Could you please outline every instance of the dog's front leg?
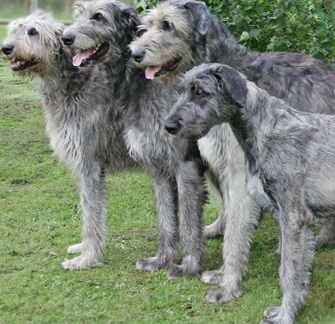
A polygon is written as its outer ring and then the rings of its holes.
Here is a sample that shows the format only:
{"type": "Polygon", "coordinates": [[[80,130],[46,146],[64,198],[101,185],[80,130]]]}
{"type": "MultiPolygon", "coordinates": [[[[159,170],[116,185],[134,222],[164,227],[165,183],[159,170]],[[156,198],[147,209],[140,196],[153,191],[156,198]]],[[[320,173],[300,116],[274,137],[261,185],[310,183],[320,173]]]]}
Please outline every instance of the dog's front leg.
{"type": "Polygon", "coordinates": [[[97,162],[96,164],[86,168],[78,176],[80,195],[80,204],[82,212],[83,227],[82,228],[82,242],[79,244],[73,245],[68,248],[68,253],[74,253],[81,252],[80,256],[74,258],[69,260],[65,260],[62,264],[63,268],[71,270],[78,269],[85,269],[101,265],[102,256],[105,246],[105,221],[106,217],[105,198],[106,184],[100,166],[97,162]]]}
{"type": "Polygon", "coordinates": [[[157,224],[159,235],[159,246],[158,251],[155,257],[147,258],[140,258],[136,264],[136,269],[142,270],[153,271],[166,267],[170,267],[173,263],[177,253],[178,233],[177,231],[178,227],[178,206],[177,185],[174,177],[170,176],[165,173],[158,170],[152,170],[149,171],[151,178],[154,192],[156,208],[157,224]]]}
{"type": "Polygon", "coordinates": [[[171,279],[182,276],[195,277],[199,277],[201,273],[201,263],[205,250],[205,242],[203,234],[203,223],[202,218],[203,208],[206,198],[203,170],[199,166],[196,161],[192,160],[180,162],[176,175],[177,177],[180,214],[179,234],[181,242],[183,246],[183,259],[180,266],[174,266],[169,270],[168,278],[171,279]]]}
{"type": "Polygon", "coordinates": [[[225,136],[222,140],[222,144],[225,152],[234,152],[234,154],[228,154],[226,158],[226,164],[220,165],[221,169],[216,172],[219,178],[219,183],[221,190],[224,195],[224,205],[223,207],[226,224],[224,231],[223,250],[222,248],[223,265],[217,270],[204,272],[202,275],[202,282],[217,285],[208,291],[206,298],[209,302],[216,303],[227,303],[236,298],[242,296],[241,284],[243,276],[247,268],[253,231],[258,224],[261,215],[260,209],[253,199],[248,194],[246,188],[246,173],[244,157],[244,153],[238,149],[238,144],[230,128],[224,128],[225,136]]]}

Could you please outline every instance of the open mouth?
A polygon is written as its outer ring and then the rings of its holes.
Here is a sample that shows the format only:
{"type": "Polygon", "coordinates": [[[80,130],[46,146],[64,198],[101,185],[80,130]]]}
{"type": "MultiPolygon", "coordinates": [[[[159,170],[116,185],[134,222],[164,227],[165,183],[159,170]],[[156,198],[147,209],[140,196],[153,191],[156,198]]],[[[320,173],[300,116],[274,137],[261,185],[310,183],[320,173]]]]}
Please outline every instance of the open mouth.
{"type": "Polygon", "coordinates": [[[76,55],[73,58],[72,62],[73,66],[82,66],[80,67],[89,66],[93,64],[93,63],[101,58],[105,55],[109,48],[109,44],[107,42],[100,45],[99,45],[94,48],[89,49],[87,50],[81,51],[76,55]]]}
{"type": "Polygon", "coordinates": [[[146,67],[145,72],[145,74],[146,78],[151,80],[155,78],[156,77],[161,76],[176,69],[179,64],[181,60],[181,58],[178,58],[174,59],[161,66],[152,66],[146,67]]]}
{"type": "Polygon", "coordinates": [[[12,71],[17,72],[23,71],[39,63],[38,62],[38,61],[33,60],[31,61],[27,61],[23,59],[14,59],[10,64],[12,68],[12,71]]]}

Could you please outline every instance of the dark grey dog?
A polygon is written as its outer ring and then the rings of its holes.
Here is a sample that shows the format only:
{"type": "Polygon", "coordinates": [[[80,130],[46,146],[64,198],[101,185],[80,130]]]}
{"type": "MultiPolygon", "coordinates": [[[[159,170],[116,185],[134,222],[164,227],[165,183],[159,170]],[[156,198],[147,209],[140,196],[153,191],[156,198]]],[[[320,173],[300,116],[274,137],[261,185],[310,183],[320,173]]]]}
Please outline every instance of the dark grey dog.
{"type": "MultiPolygon", "coordinates": [[[[81,255],[69,260],[65,260],[62,265],[67,269],[86,269],[100,264],[105,244],[105,191],[106,187],[104,179],[105,169],[115,172],[127,168],[133,168],[137,165],[134,160],[130,158],[123,137],[123,110],[112,101],[110,95],[120,82],[116,73],[115,78],[111,77],[111,71],[106,72],[106,66],[102,65],[82,71],[72,65],[72,58],[74,54],[62,44],[61,36],[63,31],[63,26],[53,20],[51,16],[39,11],[23,19],[18,19],[10,24],[7,37],[2,48],[5,60],[10,60],[13,72],[20,76],[33,78],[37,80],[46,122],[46,131],[50,139],[50,144],[56,154],[70,169],[77,179],[80,193],[80,204],[83,216],[82,243],[68,247],[68,253],[81,252],[81,255]]],[[[111,64],[117,65],[122,63],[123,52],[128,52],[127,46],[135,29],[128,20],[128,12],[120,9],[117,13],[124,26],[119,32],[119,36],[123,41],[123,47],[118,46],[118,52],[110,57],[111,64]]],[[[94,51],[94,59],[98,60],[106,50],[105,44],[94,51]]]]}
{"type": "MultiPolygon", "coordinates": [[[[143,71],[125,63],[125,59],[130,58],[130,53],[122,53],[124,42],[123,35],[125,26],[125,22],[120,19],[118,12],[123,5],[117,2],[108,0],[88,0],[75,2],[75,19],[73,24],[65,30],[62,38],[64,43],[76,51],[73,61],[75,65],[89,65],[93,67],[102,61],[94,59],[94,49],[103,46],[106,50],[99,57],[106,62],[110,82],[115,82],[114,78],[117,70],[117,80],[124,80],[119,82],[116,91],[109,91],[110,100],[119,104],[123,112],[124,131],[123,136],[131,156],[144,166],[151,177],[156,201],[159,235],[159,247],[157,255],[153,258],[139,259],[136,268],[152,271],[165,267],[170,267],[169,278],[173,278],[181,275],[190,276],[199,276],[201,272],[201,261],[205,247],[202,231],[202,208],[206,198],[204,184],[204,172],[206,168],[200,156],[196,141],[175,139],[167,134],[162,123],[175,101],[172,94],[173,85],[168,87],[145,79],[143,71]],[[184,249],[184,254],[181,266],[174,266],[177,253],[179,228],[179,236],[184,249]],[[110,61],[109,56],[117,56],[121,54],[118,61],[110,61]],[[180,215],[178,222],[178,208],[180,215]]],[[[137,14],[133,12],[127,17],[127,21],[136,20],[137,14]]]]}
{"type": "MultiPolygon", "coordinates": [[[[219,62],[227,64],[242,72],[251,80],[271,94],[284,100],[296,109],[331,114],[335,113],[335,70],[320,61],[304,55],[289,53],[266,53],[252,52],[238,44],[225,25],[209,12],[203,2],[185,0],[171,0],[159,3],[157,7],[149,11],[143,18],[142,35],[133,41],[130,46],[135,63],[140,68],[145,69],[146,78],[167,80],[186,71],[195,65],[206,62],[219,62]]],[[[248,262],[248,256],[253,229],[257,223],[260,215],[259,210],[251,201],[244,198],[246,194],[244,164],[244,156],[228,125],[213,127],[206,137],[199,139],[200,151],[213,173],[217,175],[214,181],[218,183],[224,201],[222,217],[204,230],[207,237],[217,236],[224,229],[223,255],[224,263],[220,270],[205,272],[201,280],[207,283],[218,284],[220,286],[209,291],[207,299],[212,302],[227,302],[242,293],[239,287],[248,262]]],[[[326,220],[317,241],[319,246],[330,245],[333,241],[335,232],[334,219],[326,220]]]]}
{"type": "Polygon", "coordinates": [[[315,243],[313,233],[309,228],[314,216],[321,217],[333,216],[335,205],[335,185],[333,181],[335,174],[334,162],[335,152],[335,116],[300,112],[289,107],[284,101],[272,96],[247,80],[245,76],[229,66],[216,64],[204,64],[186,73],[179,87],[180,97],[169,116],[165,121],[165,127],[171,133],[183,138],[200,138],[209,131],[211,127],[220,123],[229,123],[246,157],[247,185],[250,193],[264,210],[274,210],[281,230],[281,254],[280,279],[282,294],[282,302],[280,307],[269,306],[263,315],[270,319],[261,322],[287,324],[292,323],[299,308],[308,294],[309,272],[315,243]]]}

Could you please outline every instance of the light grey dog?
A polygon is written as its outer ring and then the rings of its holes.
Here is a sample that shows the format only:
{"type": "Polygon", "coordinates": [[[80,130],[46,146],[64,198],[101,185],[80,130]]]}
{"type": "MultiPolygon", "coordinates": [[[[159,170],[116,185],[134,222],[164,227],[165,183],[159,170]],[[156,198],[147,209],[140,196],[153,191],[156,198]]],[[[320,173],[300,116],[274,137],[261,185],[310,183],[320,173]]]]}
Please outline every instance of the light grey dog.
{"type": "MultiPolygon", "coordinates": [[[[16,20],[9,25],[8,34],[2,49],[5,59],[10,61],[14,74],[24,77],[29,77],[37,80],[46,122],[46,131],[50,139],[50,144],[56,154],[70,169],[77,179],[80,193],[80,205],[83,217],[82,242],[68,248],[68,253],[76,253],[81,252],[80,256],[64,261],[62,265],[67,269],[85,269],[101,264],[105,243],[105,192],[106,188],[104,176],[106,170],[114,172],[128,168],[132,169],[138,165],[129,155],[122,135],[123,131],[123,110],[112,101],[110,95],[120,81],[115,72],[115,78],[111,78],[111,71],[106,72],[106,66],[102,65],[79,72],[79,68],[72,65],[73,54],[69,48],[63,46],[61,38],[63,30],[63,26],[53,20],[51,16],[40,10],[25,18],[16,20]]],[[[124,52],[128,52],[127,46],[135,29],[128,20],[128,12],[119,10],[119,19],[124,22],[124,28],[119,32],[123,42],[123,47],[118,46],[118,52],[110,57],[111,64],[121,64],[124,52]]],[[[93,59],[98,60],[106,51],[105,43],[101,47],[95,48],[93,59]]],[[[88,59],[85,64],[91,64],[88,59]]]]}
{"type": "MultiPolygon", "coordinates": [[[[64,43],[76,51],[73,63],[79,66],[88,64],[93,68],[102,62],[91,56],[95,48],[100,48],[103,43],[106,49],[104,54],[107,70],[111,72],[118,68],[118,80],[123,80],[118,83],[117,91],[109,91],[110,100],[119,104],[124,114],[123,120],[124,126],[123,136],[131,156],[143,166],[151,177],[156,203],[157,220],[159,232],[159,248],[156,256],[151,258],[140,258],[135,266],[139,269],[152,271],[165,267],[169,268],[169,278],[174,278],[182,275],[194,277],[201,274],[201,261],[205,248],[205,244],[202,234],[202,208],[206,198],[204,183],[204,172],[206,168],[200,156],[196,141],[184,140],[173,138],[166,133],[162,123],[167,114],[175,102],[173,95],[173,85],[168,87],[162,84],[154,83],[144,77],[143,71],[125,63],[126,58],[130,59],[130,51],[124,53],[119,62],[109,60],[110,55],[118,55],[125,42],[121,36],[125,27],[118,14],[119,8],[124,6],[118,2],[107,0],[87,0],[75,2],[75,18],[73,24],[65,30],[62,38],[64,43]],[[183,246],[183,259],[180,266],[173,265],[176,260],[178,244],[178,228],[179,238],[183,246]]],[[[115,74],[110,73],[109,78],[114,83],[115,74]]],[[[132,20],[137,13],[133,13],[128,17],[128,21],[132,20]]]]}
{"type": "MultiPolygon", "coordinates": [[[[150,79],[156,78],[165,81],[201,63],[208,62],[219,62],[227,64],[242,72],[251,80],[271,94],[284,100],[296,109],[331,114],[335,113],[335,70],[328,65],[309,56],[292,53],[266,53],[252,52],[237,42],[224,24],[208,11],[204,3],[190,0],[170,0],[161,2],[153,9],[148,11],[143,18],[142,35],[134,40],[130,46],[136,66],[145,69],[146,77],[150,79]]],[[[260,216],[259,210],[252,201],[244,198],[246,191],[245,185],[244,156],[228,125],[213,127],[206,137],[199,139],[199,148],[203,158],[207,160],[212,173],[216,175],[214,179],[221,191],[220,197],[224,197],[222,216],[213,224],[205,228],[206,237],[213,237],[224,231],[223,254],[224,265],[217,271],[208,271],[203,274],[202,279],[205,283],[219,284],[208,292],[207,299],[212,302],[227,302],[242,293],[239,287],[248,263],[248,258],[253,229],[260,216]]],[[[332,244],[335,232],[334,219],[326,220],[316,242],[319,247],[332,244]]]]}
{"type": "Polygon", "coordinates": [[[209,131],[212,126],[228,122],[246,156],[247,189],[264,210],[273,210],[279,223],[281,236],[281,251],[280,282],[282,293],[282,302],[280,307],[269,306],[263,315],[269,319],[261,322],[288,324],[293,323],[296,314],[308,293],[309,273],[315,243],[313,233],[309,228],[314,216],[321,217],[333,216],[335,205],[335,185],[333,181],[335,174],[334,162],[335,152],[335,116],[300,112],[289,107],[284,101],[272,96],[247,80],[245,76],[229,66],[216,64],[204,64],[186,73],[179,87],[180,97],[169,116],[165,121],[165,127],[171,133],[183,138],[200,138],[209,131]]]}

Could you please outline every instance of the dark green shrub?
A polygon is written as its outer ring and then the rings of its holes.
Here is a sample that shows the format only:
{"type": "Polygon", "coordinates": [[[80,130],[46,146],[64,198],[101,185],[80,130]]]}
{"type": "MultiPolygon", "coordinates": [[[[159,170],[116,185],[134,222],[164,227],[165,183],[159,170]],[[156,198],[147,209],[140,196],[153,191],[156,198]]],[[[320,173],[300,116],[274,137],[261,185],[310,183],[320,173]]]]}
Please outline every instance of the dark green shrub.
{"type": "Polygon", "coordinates": [[[335,6],[332,0],[323,1],[315,0],[302,0],[294,1],[284,0],[280,1],[276,0],[251,0],[233,1],[231,0],[221,1],[210,0],[206,2],[211,11],[217,15],[224,22],[239,41],[252,49],[260,51],[284,51],[305,53],[328,62],[335,65],[335,55],[333,50],[334,44],[334,34],[335,6]]]}
{"type": "MultiPolygon", "coordinates": [[[[226,24],[239,42],[254,50],[261,51],[278,51],[301,52],[321,59],[335,66],[334,36],[335,24],[335,0],[329,0],[247,0],[204,0],[211,12],[226,24]]],[[[30,1],[16,0],[2,0],[0,4],[0,15],[5,19],[7,14],[19,11],[28,14],[30,9],[30,1]]],[[[38,0],[39,7],[57,13],[67,12],[71,15],[73,0],[38,0]]],[[[134,6],[139,13],[156,5],[157,0],[134,0],[134,6]]]]}

